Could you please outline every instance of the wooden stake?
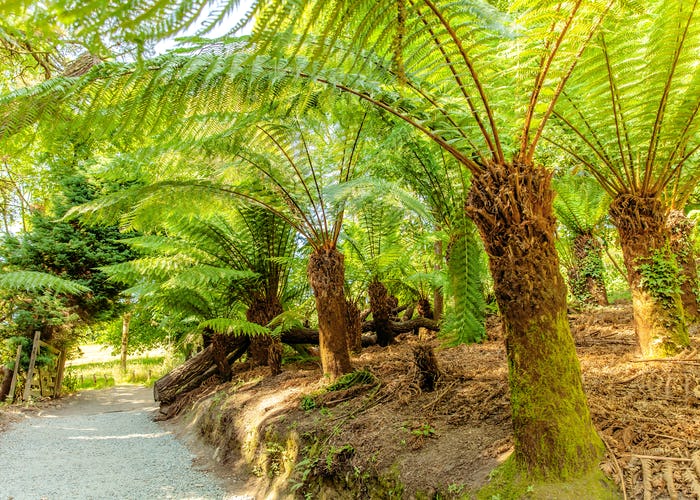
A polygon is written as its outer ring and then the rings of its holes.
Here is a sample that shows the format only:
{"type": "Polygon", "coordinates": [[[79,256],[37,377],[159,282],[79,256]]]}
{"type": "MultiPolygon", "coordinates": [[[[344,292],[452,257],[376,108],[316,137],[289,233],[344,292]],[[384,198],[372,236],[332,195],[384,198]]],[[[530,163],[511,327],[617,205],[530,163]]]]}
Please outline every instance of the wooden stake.
{"type": "Polygon", "coordinates": [[[20,363],[22,349],[22,345],[20,343],[17,347],[17,349],[13,374],[9,396],[9,401],[11,404],[14,400],[14,397],[17,381],[18,374],[20,363]]]}
{"type": "Polygon", "coordinates": [[[58,368],[56,380],[53,393],[55,398],[59,398],[61,395],[62,387],[62,383],[64,376],[66,360],[66,350],[65,348],[60,351],[60,354],[58,360],[58,368]]]}
{"type": "Polygon", "coordinates": [[[24,392],[23,401],[29,401],[31,394],[31,387],[34,368],[35,363],[39,348],[40,336],[40,331],[36,331],[34,337],[31,354],[30,357],[30,361],[27,373],[27,379],[25,384],[25,388],[24,392]]]}

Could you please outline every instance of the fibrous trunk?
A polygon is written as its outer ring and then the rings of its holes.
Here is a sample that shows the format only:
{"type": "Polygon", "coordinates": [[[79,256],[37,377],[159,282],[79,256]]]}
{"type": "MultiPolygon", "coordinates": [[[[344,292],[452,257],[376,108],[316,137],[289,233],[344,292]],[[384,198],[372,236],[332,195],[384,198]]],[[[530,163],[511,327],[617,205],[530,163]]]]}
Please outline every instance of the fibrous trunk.
{"type": "Polygon", "coordinates": [[[7,397],[10,391],[11,386],[11,382],[13,371],[4,365],[0,367],[0,403],[4,401],[7,397]]]}
{"type": "Polygon", "coordinates": [[[370,301],[370,306],[374,323],[374,327],[377,337],[377,344],[383,347],[389,346],[392,340],[392,333],[390,325],[390,316],[392,311],[392,305],[389,300],[388,292],[384,284],[375,279],[370,284],[368,290],[370,301]]]}
{"type": "Polygon", "coordinates": [[[362,322],[360,316],[360,311],[355,302],[351,300],[347,299],[346,304],[347,337],[348,351],[355,353],[359,353],[362,348],[362,322]]]}
{"type": "Polygon", "coordinates": [[[700,317],[700,312],[698,306],[698,297],[697,293],[698,285],[698,276],[695,258],[694,248],[691,236],[693,228],[693,224],[683,212],[678,210],[672,210],[669,214],[667,221],[667,225],[670,232],[670,242],[671,250],[675,256],[683,278],[681,285],[681,299],[687,318],[696,322],[700,317]]]}
{"type": "Polygon", "coordinates": [[[569,270],[569,280],[573,295],[580,303],[592,305],[607,305],[608,301],[604,277],[604,270],[602,258],[602,247],[599,241],[590,233],[583,233],[575,236],[573,243],[573,251],[576,263],[575,267],[569,270]]]}
{"type": "Polygon", "coordinates": [[[632,294],[635,329],[642,354],[646,357],[653,357],[673,355],[689,345],[689,341],[680,294],[680,282],[677,265],[669,246],[670,240],[666,222],[666,216],[661,201],[657,198],[624,194],[616,197],[610,207],[610,215],[618,230],[628,281],[632,294]]]}
{"type": "Polygon", "coordinates": [[[581,476],[596,466],[602,454],[601,443],[592,424],[581,380],[580,367],[567,318],[566,291],[554,243],[555,221],[552,210],[551,173],[531,165],[516,163],[512,165],[490,164],[481,174],[473,176],[467,211],[480,230],[489,257],[496,298],[503,318],[508,366],[515,448],[514,458],[519,468],[532,476],[553,479],[581,476]]]}
{"type": "MultiPolygon", "coordinates": [[[[250,306],[246,312],[246,319],[251,322],[264,326],[268,325],[275,317],[284,311],[277,296],[275,295],[265,296],[256,293],[250,306]]],[[[248,358],[254,366],[263,366],[269,364],[269,360],[270,350],[275,341],[270,335],[258,335],[250,337],[250,345],[248,354],[248,358]]]]}
{"type": "Polygon", "coordinates": [[[327,376],[332,380],[352,370],[348,350],[346,336],[347,332],[346,309],[346,303],[344,293],[344,256],[334,248],[323,247],[315,250],[310,256],[307,271],[308,278],[315,295],[319,330],[319,347],[323,372],[327,376]]]}

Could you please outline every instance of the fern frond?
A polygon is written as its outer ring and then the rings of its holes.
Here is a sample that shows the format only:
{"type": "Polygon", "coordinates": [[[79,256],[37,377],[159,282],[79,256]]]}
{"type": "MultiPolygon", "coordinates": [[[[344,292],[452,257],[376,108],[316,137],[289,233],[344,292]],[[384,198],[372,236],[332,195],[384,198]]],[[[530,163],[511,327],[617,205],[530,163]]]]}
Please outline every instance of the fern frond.
{"type": "Polygon", "coordinates": [[[8,291],[18,291],[34,292],[44,290],[49,290],[58,294],[64,294],[79,295],[89,292],[90,288],[70,280],[63,279],[51,274],[33,271],[13,271],[11,272],[0,273],[0,289],[8,291]]]}
{"type": "Polygon", "coordinates": [[[201,329],[208,328],[219,334],[234,335],[234,336],[243,335],[247,336],[268,335],[272,333],[267,327],[240,319],[232,318],[213,318],[200,322],[199,327],[201,329]]]}

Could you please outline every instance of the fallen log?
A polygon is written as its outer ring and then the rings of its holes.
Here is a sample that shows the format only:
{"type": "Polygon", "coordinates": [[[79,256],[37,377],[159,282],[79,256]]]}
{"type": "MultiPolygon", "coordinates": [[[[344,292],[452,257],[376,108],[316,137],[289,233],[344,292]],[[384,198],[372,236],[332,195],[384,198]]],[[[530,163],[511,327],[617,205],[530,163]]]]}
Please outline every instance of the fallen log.
{"type": "MultiPolygon", "coordinates": [[[[390,321],[390,328],[394,335],[395,336],[401,333],[409,332],[421,327],[434,331],[439,331],[440,329],[439,323],[431,319],[423,317],[418,317],[413,319],[405,321],[390,321]]],[[[362,331],[365,332],[371,332],[375,331],[375,326],[372,320],[363,322],[362,331]]]]}
{"type": "MultiPolygon", "coordinates": [[[[155,382],[153,391],[154,399],[162,404],[170,404],[180,395],[198,387],[209,378],[218,373],[218,369],[214,359],[213,346],[209,346],[155,382]]],[[[245,353],[249,344],[249,338],[242,336],[237,338],[226,358],[229,364],[233,362],[245,353]]]]}
{"type": "MultiPolygon", "coordinates": [[[[172,403],[180,395],[197,388],[204,382],[214,375],[219,373],[213,351],[212,344],[155,382],[154,387],[154,400],[166,405],[172,403]]],[[[302,327],[296,327],[281,333],[281,342],[288,344],[319,344],[318,330],[302,327]]],[[[401,333],[410,332],[420,327],[439,331],[439,323],[426,318],[420,317],[411,320],[398,322],[391,320],[389,325],[392,332],[392,338],[401,333]]],[[[242,336],[235,339],[229,347],[230,351],[226,358],[230,365],[245,353],[250,343],[249,338],[242,336]]],[[[371,346],[377,344],[376,335],[362,335],[362,347],[371,346]]],[[[363,326],[363,331],[373,331],[373,321],[367,321],[363,326]]]]}

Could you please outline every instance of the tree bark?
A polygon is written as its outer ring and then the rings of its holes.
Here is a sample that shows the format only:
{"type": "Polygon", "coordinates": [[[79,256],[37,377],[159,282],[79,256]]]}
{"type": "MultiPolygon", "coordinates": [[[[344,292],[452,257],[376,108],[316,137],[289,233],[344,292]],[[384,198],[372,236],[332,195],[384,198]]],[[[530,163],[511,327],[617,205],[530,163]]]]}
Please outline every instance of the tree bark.
{"type": "Polygon", "coordinates": [[[681,299],[686,316],[690,321],[697,321],[700,317],[700,311],[698,307],[698,276],[695,258],[694,248],[691,236],[693,228],[693,224],[683,212],[679,210],[672,210],[669,214],[667,221],[667,225],[670,232],[670,246],[680,267],[683,278],[681,285],[681,299]]]}
{"type": "Polygon", "coordinates": [[[478,175],[473,176],[467,209],[480,231],[489,257],[496,298],[503,318],[508,366],[515,450],[514,459],[517,467],[532,477],[554,480],[582,476],[597,466],[604,450],[593,425],[582,385],[580,367],[567,318],[566,290],[554,244],[555,224],[552,208],[551,174],[544,169],[527,164],[515,163],[511,165],[490,164],[478,175]]]}
{"type": "Polygon", "coordinates": [[[569,271],[569,280],[573,295],[581,304],[596,305],[609,305],[604,277],[604,271],[602,257],[602,248],[600,243],[590,232],[576,235],[573,242],[573,252],[577,265],[569,271]]]}
{"type": "Polygon", "coordinates": [[[348,350],[346,337],[347,333],[346,310],[346,305],[344,293],[344,256],[334,248],[323,248],[315,250],[310,256],[307,271],[308,278],[315,295],[319,329],[319,346],[323,373],[332,381],[344,374],[352,371],[348,350]]]}
{"type": "Polygon", "coordinates": [[[121,348],[121,352],[120,361],[121,369],[122,373],[126,373],[127,369],[127,359],[129,339],[129,332],[131,316],[131,312],[124,312],[122,319],[122,325],[121,348]]]}
{"type": "MultiPolygon", "coordinates": [[[[434,312],[433,319],[440,321],[444,312],[444,292],[441,287],[435,289],[433,293],[434,312]]],[[[434,252],[438,262],[434,265],[434,270],[439,271],[442,267],[442,263],[444,262],[443,247],[443,242],[439,240],[434,243],[434,252]]]]}
{"type": "Polygon", "coordinates": [[[375,278],[370,284],[368,288],[368,292],[370,300],[370,304],[375,332],[377,336],[377,344],[383,347],[388,346],[393,339],[392,332],[390,326],[390,316],[392,308],[389,299],[388,292],[384,284],[379,281],[375,278]]]}
{"type": "Polygon", "coordinates": [[[346,299],[346,318],[348,330],[347,341],[349,351],[355,353],[360,353],[362,346],[362,322],[360,318],[360,312],[355,302],[349,299],[346,299]]]}
{"type": "Polygon", "coordinates": [[[5,400],[10,391],[11,384],[13,373],[8,367],[3,365],[0,369],[0,373],[2,382],[0,385],[0,402],[6,401],[5,400]]]}
{"type": "Polygon", "coordinates": [[[422,391],[429,392],[435,390],[436,384],[442,375],[437,362],[432,346],[425,344],[418,344],[412,348],[415,363],[419,377],[419,385],[422,391]]]}
{"type": "Polygon", "coordinates": [[[669,247],[670,237],[666,221],[666,216],[660,199],[652,197],[644,198],[633,195],[623,194],[616,197],[610,205],[610,214],[613,222],[618,229],[628,281],[632,294],[635,329],[642,355],[646,357],[661,357],[673,355],[689,345],[689,341],[680,294],[678,268],[669,247]]]}

